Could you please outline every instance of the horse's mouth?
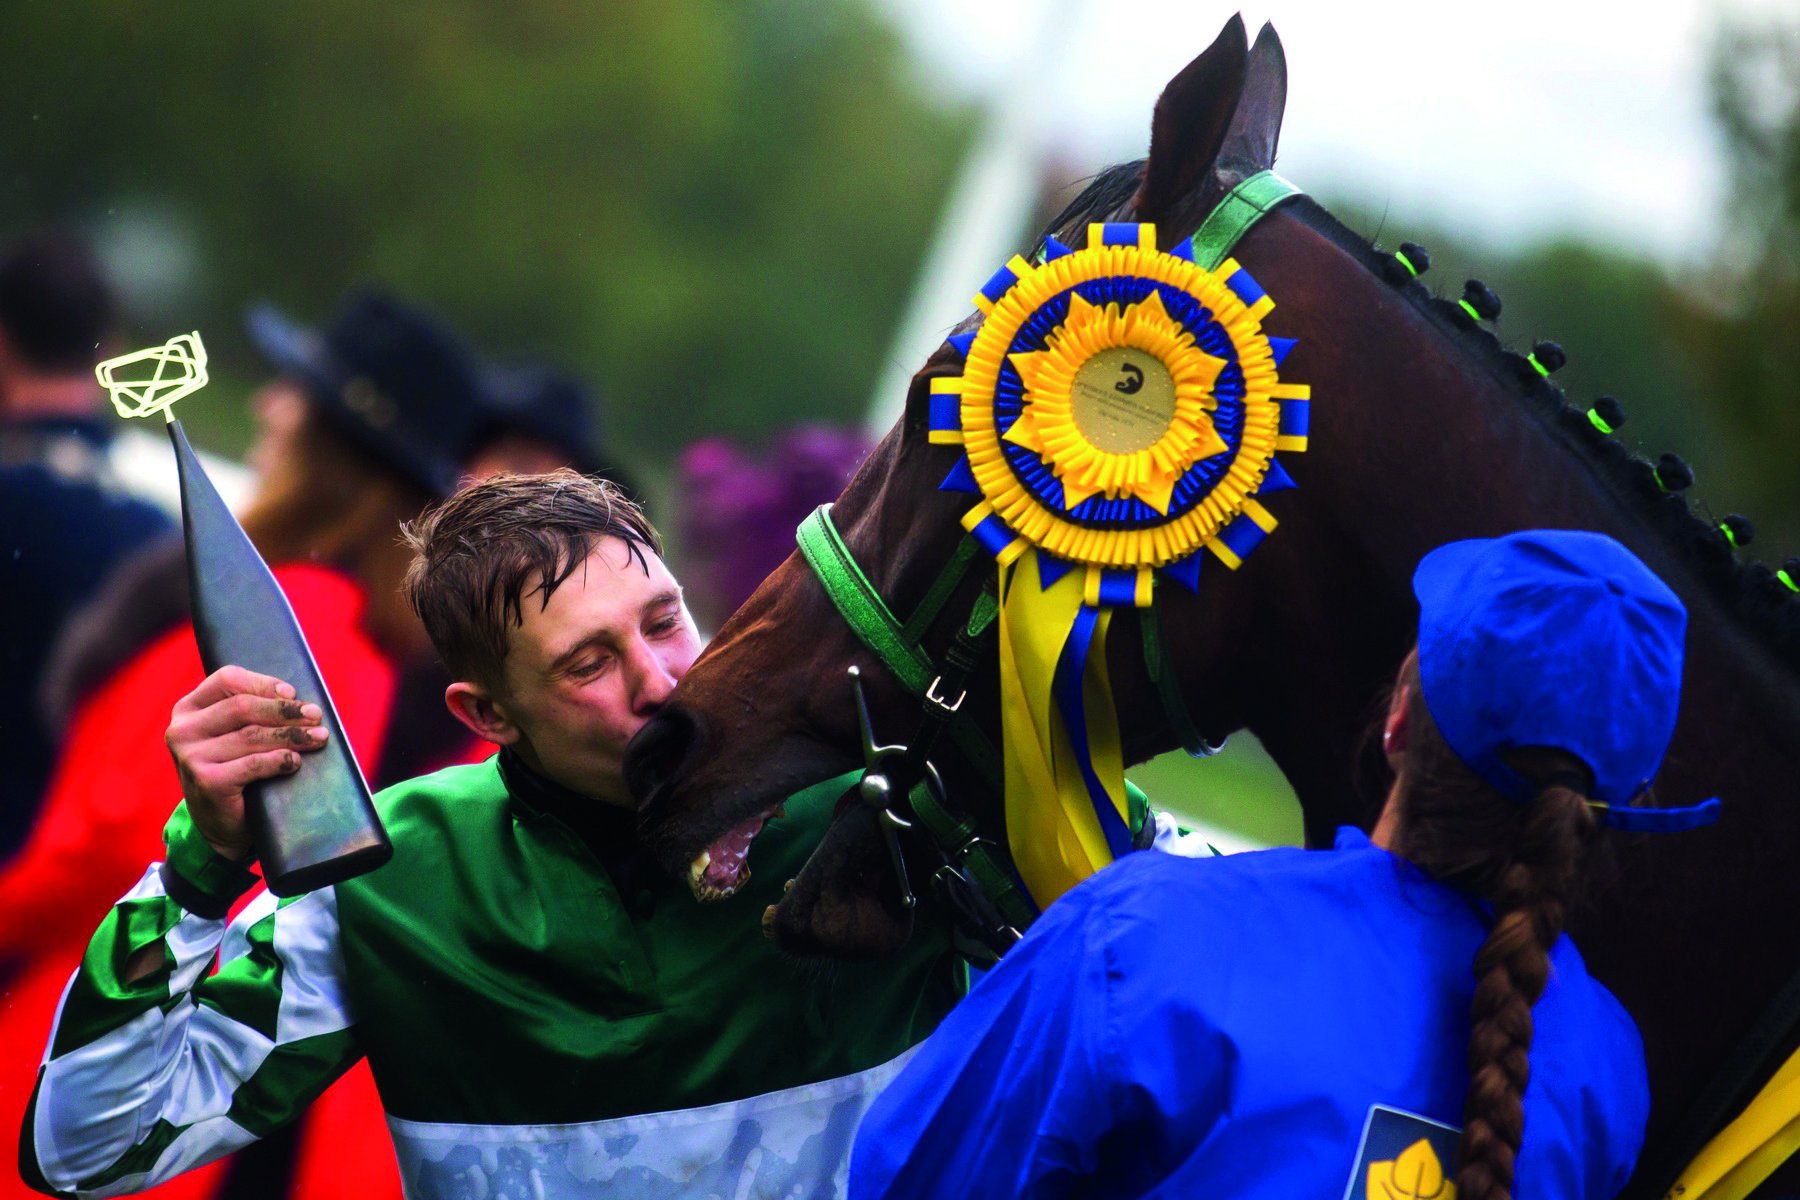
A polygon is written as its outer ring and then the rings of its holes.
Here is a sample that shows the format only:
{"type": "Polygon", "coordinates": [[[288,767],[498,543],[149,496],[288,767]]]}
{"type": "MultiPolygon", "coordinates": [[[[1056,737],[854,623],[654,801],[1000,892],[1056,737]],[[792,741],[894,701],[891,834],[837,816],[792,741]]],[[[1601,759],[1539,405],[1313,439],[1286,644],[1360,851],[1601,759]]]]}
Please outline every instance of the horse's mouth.
{"type": "Polygon", "coordinates": [[[761,931],[785,953],[801,957],[871,959],[897,952],[912,937],[913,912],[901,903],[896,880],[875,821],[866,807],[842,808],[821,843],[794,879],[787,881],[781,901],[764,909],[761,931]]]}
{"type": "Polygon", "coordinates": [[[693,897],[704,903],[723,900],[737,893],[751,877],[747,859],[751,845],[768,821],[786,815],[783,806],[777,803],[772,809],[744,820],[717,838],[691,860],[685,873],[693,897]]]}

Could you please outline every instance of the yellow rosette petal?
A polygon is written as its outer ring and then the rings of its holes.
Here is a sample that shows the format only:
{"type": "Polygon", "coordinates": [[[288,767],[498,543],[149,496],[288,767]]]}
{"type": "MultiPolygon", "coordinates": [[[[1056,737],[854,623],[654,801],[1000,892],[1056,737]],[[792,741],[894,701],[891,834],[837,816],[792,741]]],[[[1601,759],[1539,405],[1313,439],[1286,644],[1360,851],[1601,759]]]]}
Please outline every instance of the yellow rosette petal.
{"type": "Polygon", "coordinates": [[[1225,282],[1239,269],[1232,261],[1209,273],[1192,262],[1154,249],[1153,233],[1146,233],[1135,246],[1090,246],[1034,267],[1015,261],[1016,284],[987,307],[986,319],[969,348],[961,381],[961,436],[975,481],[994,511],[1025,541],[1058,558],[1106,569],[1164,566],[1212,545],[1259,487],[1278,444],[1279,404],[1298,390],[1280,383],[1261,322],[1269,304],[1247,307],[1225,282]],[[1229,340],[1243,380],[1241,428],[1232,446],[1213,423],[1220,399],[1215,389],[1227,361],[1202,349],[1154,287],[1134,302],[1094,304],[1073,288],[1115,276],[1148,280],[1190,297],[1229,340]],[[1136,527],[1103,527],[1073,519],[1072,512],[1094,497],[1140,501],[1165,521],[1136,527]],[[1029,451],[1061,486],[1060,506],[1023,484],[1006,454],[1007,444],[1029,451]],[[1066,294],[1066,315],[1036,349],[1010,349],[1021,329],[1048,303],[1066,294]],[[1209,494],[1190,499],[1171,517],[1176,488],[1197,463],[1228,454],[1209,494]],[[1001,372],[1009,364],[1024,387],[1023,404],[1004,432],[993,409],[1001,372]]]}

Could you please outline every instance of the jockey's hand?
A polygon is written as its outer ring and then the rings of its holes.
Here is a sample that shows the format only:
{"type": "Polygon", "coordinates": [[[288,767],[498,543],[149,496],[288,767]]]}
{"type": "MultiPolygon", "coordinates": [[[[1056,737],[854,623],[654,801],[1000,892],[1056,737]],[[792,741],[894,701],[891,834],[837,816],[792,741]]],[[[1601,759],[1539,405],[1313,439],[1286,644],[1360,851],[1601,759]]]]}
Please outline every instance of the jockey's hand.
{"type": "Polygon", "coordinates": [[[227,665],[214,672],[174,706],[165,739],[174,760],[193,824],[219,855],[235,861],[246,858],[252,845],[244,813],[244,787],[256,781],[293,773],[301,767],[300,754],[319,749],[327,738],[319,705],[298,701],[294,688],[281,680],[227,665]]]}

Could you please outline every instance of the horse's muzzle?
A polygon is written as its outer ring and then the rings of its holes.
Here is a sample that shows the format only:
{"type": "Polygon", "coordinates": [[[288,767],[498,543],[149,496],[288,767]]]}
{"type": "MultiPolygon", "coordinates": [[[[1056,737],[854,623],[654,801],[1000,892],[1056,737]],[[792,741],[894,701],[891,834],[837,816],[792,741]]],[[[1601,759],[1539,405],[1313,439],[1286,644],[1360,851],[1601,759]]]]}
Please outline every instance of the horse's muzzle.
{"type": "Polygon", "coordinates": [[[649,813],[673,790],[687,770],[699,742],[699,722],[690,712],[672,703],[658,711],[642,726],[627,746],[623,761],[624,781],[637,802],[640,813],[649,813]]]}

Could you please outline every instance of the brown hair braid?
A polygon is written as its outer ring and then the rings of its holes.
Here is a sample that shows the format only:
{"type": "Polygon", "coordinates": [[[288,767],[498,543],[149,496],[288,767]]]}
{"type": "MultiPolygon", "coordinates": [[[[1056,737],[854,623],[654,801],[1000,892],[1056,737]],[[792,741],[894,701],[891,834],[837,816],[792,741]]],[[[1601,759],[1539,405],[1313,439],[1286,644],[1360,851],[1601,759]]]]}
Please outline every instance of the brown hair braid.
{"type": "Polygon", "coordinates": [[[1572,755],[1546,748],[1524,748],[1510,756],[1514,767],[1539,784],[1536,794],[1523,806],[1502,795],[1461,762],[1444,742],[1422,700],[1416,660],[1408,660],[1400,681],[1410,688],[1405,755],[1397,785],[1400,820],[1394,850],[1434,877],[1492,902],[1495,920],[1473,963],[1476,980],[1468,1055],[1469,1078],[1455,1181],[1458,1200],[1510,1200],[1515,1160],[1524,1132],[1522,1098],[1528,1079],[1533,1026],[1532,1009],[1547,984],[1550,950],[1562,932],[1587,848],[1598,829],[1577,780],[1588,772],[1572,755]]]}

